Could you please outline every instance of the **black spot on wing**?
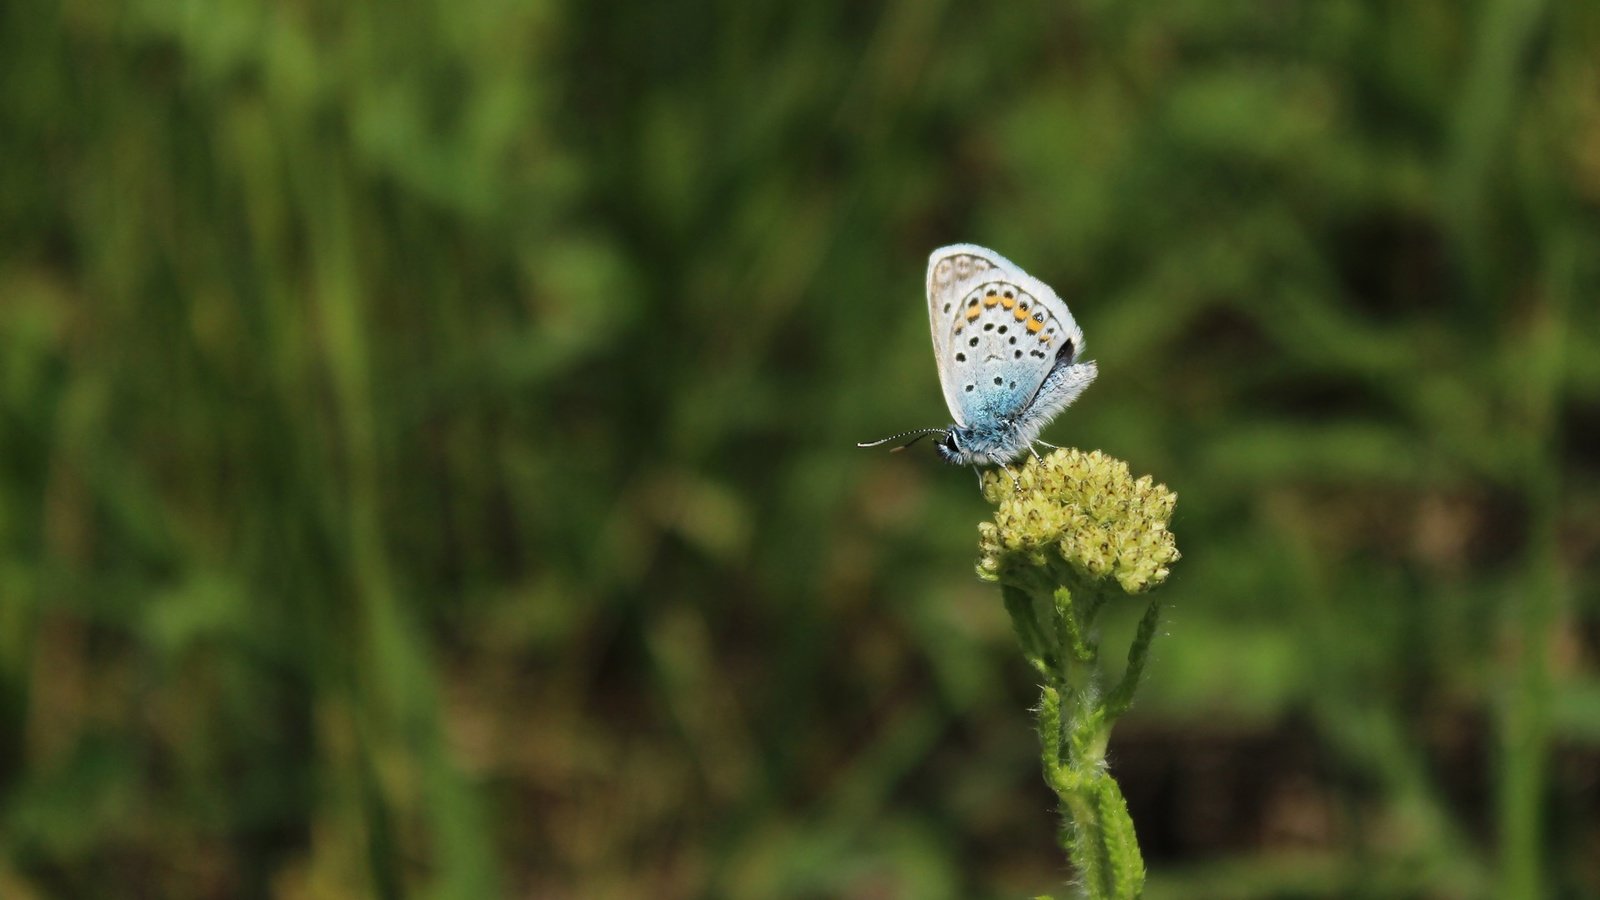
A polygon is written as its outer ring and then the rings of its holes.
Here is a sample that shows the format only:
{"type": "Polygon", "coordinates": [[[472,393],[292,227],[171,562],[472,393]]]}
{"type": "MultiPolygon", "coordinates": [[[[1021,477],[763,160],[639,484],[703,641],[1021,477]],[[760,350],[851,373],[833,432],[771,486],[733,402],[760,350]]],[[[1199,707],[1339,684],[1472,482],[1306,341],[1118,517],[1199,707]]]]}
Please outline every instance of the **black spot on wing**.
{"type": "Polygon", "coordinates": [[[1075,345],[1071,338],[1067,338],[1063,343],[1056,355],[1057,364],[1067,365],[1071,365],[1075,357],[1075,345]]]}

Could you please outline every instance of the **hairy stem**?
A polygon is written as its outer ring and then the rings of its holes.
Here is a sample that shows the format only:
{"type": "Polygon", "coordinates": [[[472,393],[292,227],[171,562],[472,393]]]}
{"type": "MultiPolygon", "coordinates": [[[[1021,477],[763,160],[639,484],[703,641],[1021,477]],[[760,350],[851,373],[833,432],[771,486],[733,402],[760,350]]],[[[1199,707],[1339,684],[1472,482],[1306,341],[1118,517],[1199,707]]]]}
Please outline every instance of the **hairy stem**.
{"type": "Polygon", "coordinates": [[[1128,665],[1115,689],[1108,694],[1099,689],[1104,676],[1099,667],[1099,639],[1092,619],[1102,605],[1094,592],[1082,586],[1035,593],[1007,586],[1007,605],[1025,647],[1052,643],[1046,634],[1055,636],[1055,665],[1034,666],[1046,678],[1037,715],[1044,778],[1058,797],[1063,820],[1059,839],[1074,867],[1084,895],[1090,898],[1136,898],[1143,892],[1144,866],[1124,797],[1106,767],[1105,754],[1112,723],[1127,709],[1140,677],[1159,618],[1159,605],[1150,602],[1128,655],[1128,665]]]}

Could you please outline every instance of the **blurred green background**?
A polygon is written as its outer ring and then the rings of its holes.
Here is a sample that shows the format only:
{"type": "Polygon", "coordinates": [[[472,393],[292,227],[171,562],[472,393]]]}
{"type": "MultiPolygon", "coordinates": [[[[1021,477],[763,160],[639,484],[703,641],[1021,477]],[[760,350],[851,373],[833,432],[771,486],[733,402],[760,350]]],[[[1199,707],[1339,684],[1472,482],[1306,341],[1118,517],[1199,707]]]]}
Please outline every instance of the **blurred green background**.
{"type": "Polygon", "coordinates": [[[973,577],[977,522],[987,514],[970,472],[941,466],[927,446],[891,456],[852,443],[945,421],[921,294],[927,252],[954,240],[990,245],[1059,289],[1083,326],[1102,376],[1046,437],[1115,454],[1177,490],[1178,564],[1145,690],[1110,747],[1151,867],[1150,897],[1595,897],[1600,879],[1600,3],[1517,0],[956,4],[937,2],[328,2],[23,0],[0,7],[0,896],[8,898],[1005,898],[1059,890],[1067,871],[1027,709],[1038,698],[994,589],[973,577]]]}

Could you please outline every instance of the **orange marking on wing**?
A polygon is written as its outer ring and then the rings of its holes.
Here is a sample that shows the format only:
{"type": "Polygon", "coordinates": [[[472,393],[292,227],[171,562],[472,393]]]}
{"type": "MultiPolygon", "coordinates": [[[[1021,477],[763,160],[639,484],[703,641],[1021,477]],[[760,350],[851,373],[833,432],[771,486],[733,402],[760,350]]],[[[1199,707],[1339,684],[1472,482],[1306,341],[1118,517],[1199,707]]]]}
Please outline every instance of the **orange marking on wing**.
{"type": "Polygon", "coordinates": [[[1025,309],[1019,306],[1013,313],[1015,318],[1018,322],[1028,319],[1028,314],[1025,309]]]}
{"type": "Polygon", "coordinates": [[[1011,310],[1016,304],[1015,299],[1011,297],[1006,297],[1001,300],[1004,309],[1011,310]]]}
{"type": "Polygon", "coordinates": [[[983,305],[987,308],[992,308],[998,304],[1001,298],[995,292],[991,292],[984,298],[983,305]]]}
{"type": "Polygon", "coordinates": [[[1029,333],[1037,333],[1041,331],[1043,327],[1042,323],[1035,319],[1029,319],[1026,326],[1029,333]]]}
{"type": "Polygon", "coordinates": [[[975,320],[981,313],[981,307],[975,302],[967,308],[965,315],[966,319],[969,321],[975,320]]]}

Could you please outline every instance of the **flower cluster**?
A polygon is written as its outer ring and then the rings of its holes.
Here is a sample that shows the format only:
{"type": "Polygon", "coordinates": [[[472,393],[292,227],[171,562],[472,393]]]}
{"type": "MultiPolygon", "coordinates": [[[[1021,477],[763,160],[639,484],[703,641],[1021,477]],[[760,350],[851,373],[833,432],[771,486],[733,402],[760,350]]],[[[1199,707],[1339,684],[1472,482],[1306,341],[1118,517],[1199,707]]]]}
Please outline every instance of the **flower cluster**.
{"type": "Polygon", "coordinates": [[[1177,495],[1147,476],[1134,480],[1126,463],[1097,451],[1087,453],[1074,449],[1057,449],[1041,459],[1030,459],[1017,471],[988,471],[983,482],[985,496],[997,506],[993,521],[980,524],[979,576],[997,582],[1019,567],[1057,567],[1057,560],[1066,564],[1076,576],[1096,581],[1113,578],[1125,593],[1139,593],[1165,581],[1169,565],[1180,557],[1168,526],[1177,495]]]}

